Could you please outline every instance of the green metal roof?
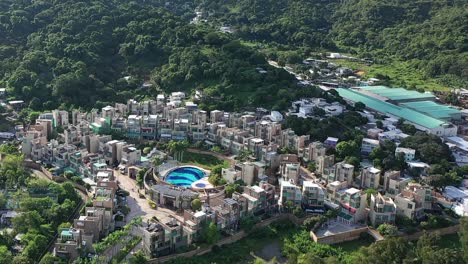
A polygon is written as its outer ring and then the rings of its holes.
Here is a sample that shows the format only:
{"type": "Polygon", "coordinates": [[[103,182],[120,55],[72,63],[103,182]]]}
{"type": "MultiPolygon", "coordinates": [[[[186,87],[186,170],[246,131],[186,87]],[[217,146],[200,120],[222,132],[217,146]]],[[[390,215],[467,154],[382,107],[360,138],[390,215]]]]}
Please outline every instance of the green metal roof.
{"type": "Polygon", "coordinates": [[[385,97],[391,100],[403,100],[420,99],[425,98],[429,99],[433,99],[436,97],[431,93],[421,93],[417,91],[409,90],[401,88],[391,88],[384,86],[364,86],[358,88],[360,89],[374,94],[385,97]]]}
{"type": "Polygon", "coordinates": [[[335,90],[340,94],[340,96],[346,99],[356,102],[360,102],[364,103],[367,107],[375,110],[382,113],[386,113],[397,117],[402,118],[408,121],[426,128],[434,128],[439,126],[445,123],[445,122],[429,116],[410,109],[397,106],[371,97],[357,92],[350,89],[339,88],[335,90]]]}
{"type": "Polygon", "coordinates": [[[403,103],[401,104],[402,106],[416,110],[416,111],[424,113],[435,118],[440,118],[447,119],[451,118],[455,115],[461,115],[461,111],[457,109],[444,105],[438,104],[432,101],[421,101],[419,102],[415,102],[403,103]]]}

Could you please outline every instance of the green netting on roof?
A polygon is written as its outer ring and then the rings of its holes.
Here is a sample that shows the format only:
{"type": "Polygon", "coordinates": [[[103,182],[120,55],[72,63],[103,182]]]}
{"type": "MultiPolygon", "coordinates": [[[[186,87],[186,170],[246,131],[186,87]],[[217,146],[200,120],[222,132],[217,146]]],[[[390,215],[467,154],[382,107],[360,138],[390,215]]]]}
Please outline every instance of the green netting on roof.
{"type": "Polygon", "coordinates": [[[400,107],[365,95],[354,91],[350,89],[338,88],[340,89],[336,89],[340,96],[346,99],[350,100],[354,102],[362,102],[368,107],[382,113],[386,113],[397,117],[402,118],[408,121],[426,128],[434,128],[446,123],[442,121],[411,109],[400,107]]]}
{"type": "Polygon", "coordinates": [[[403,89],[404,88],[391,88],[384,86],[365,86],[363,87],[359,87],[359,89],[373,93],[380,96],[386,97],[391,100],[406,100],[426,98],[431,99],[435,98],[434,94],[428,93],[420,93],[416,91],[403,89]]]}
{"type": "Polygon", "coordinates": [[[405,103],[401,104],[401,105],[415,110],[419,112],[426,113],[426,114],[436,118],[450,118],[455,115],[461,115],[461,111],[457,109],[444,105],[438,104],[432,101],[422,101],[418,102],[413,102],[405,103]]]}

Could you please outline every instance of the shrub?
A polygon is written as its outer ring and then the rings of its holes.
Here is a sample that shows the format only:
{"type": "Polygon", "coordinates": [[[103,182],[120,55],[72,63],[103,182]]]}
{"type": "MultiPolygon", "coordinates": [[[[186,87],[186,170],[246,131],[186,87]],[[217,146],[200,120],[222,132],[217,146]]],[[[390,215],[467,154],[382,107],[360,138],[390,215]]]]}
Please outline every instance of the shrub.
{"type": "Polygon", "coordinates": [[[152,209],[157,209],[157,204],[154,202],[149,200],[148,203],[152,209]]]}
{"type": "Polygon", "coordinates": [[[389,236],[396,236],[398,232],[398,230],[396,226],[389,224],[382,224],[378,226],[377,231],[382,235],[386,237],[389,236]]]}

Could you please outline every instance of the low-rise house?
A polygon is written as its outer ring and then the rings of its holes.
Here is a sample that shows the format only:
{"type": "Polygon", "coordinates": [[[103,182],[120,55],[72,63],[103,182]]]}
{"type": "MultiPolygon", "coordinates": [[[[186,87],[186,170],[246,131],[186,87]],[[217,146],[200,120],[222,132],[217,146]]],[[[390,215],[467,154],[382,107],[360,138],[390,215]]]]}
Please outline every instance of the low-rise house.
{"type": "Polygon", "coordinates": [[[340,211],[338,216],[338,220],[345,223],[356,223],[365,220],[367,216],[366,205],[367,204],[366,197],[367,197],[366,193],[358,189],[354,188],[341,189],[343,190],[338,191],[337,195],[337,199],[339,202],[340,207],[340,211]]]}
{"type": "Polygon", "coordinates": [[[400,171],[387,171],[384,175],[383,190],[385,193],[385,195],[393,199],[401,192],[412,179],[412,178],[401,175],[400,171]]]}
{"type": "Polygon", "coordinates": [[[262,188],[258,186],[244,186],[244,191],[241,195],[245,197],[247,199],[248,203],[248,212],[254,214],[254,215],[258,215],[265,212],[265,210],[267,207],[267,195],[266,191],[262,188]]]}
{"type": "Polygon", "coordinates": [[[318,159],[316,163],[316,173],[323,175],[325,175],[329,173],[335,162],[335,158],[334,155],[325,155],[327,156],[322,156],[318,157],[318,159]]]}
{"type": "Polygon", "coordinates": [[[69,228],[65,228],[60,230],[59,235],[54,247],[54,255],[69,260],[74,260],[81,256],[85,252],[83,249],[82,233],[80,229],[69,228]]]}
{"type": "Polygon", "coordinates": [[[401,191],[401,193],[395,196],[395,203],[397,207],[397,214],[403,216],[407,217],[414,220],[419,220],[425,216],[424,210],[432,210],[432,200],[433,200],[431,188],[427,186],[423,186],[417,183],[409,183],[404,190],[401,191]]]}
{"type": "Polygon", "coordinates": [[[376,167],[366,167],[368,168],[364,168],[361,172],[361,188],[369,189],[370,188],[377,190],[378,189],[380,184],[381,172],[380,170],[375,168],[376,167]]]}
{"type": "Polygon", "coordinates": [[[368,138],[364,138],[362,141],[361,148],[361,153],[364,155],[368,155],[376,148],[380,146],[380,142],[377,140],[368,138]]]}
{"type": "Polygon", "coordinates": [[[153,257],[158,257],[170,254],[174,252],[179,248],[188,244],[187,237],[184,233],[184,227],[182,223],[173,218],[170,219],[170,220],[164,223],[160,222],[150,223],[143,229],[143,249],[145,252],[153,257]]]}
{"type": "Polygon", "coordinates": [[[385,223],[394,224],[396,217],[396,206],[393,200],[389,197],[383,196],[379,193],[375,194],[371,194],[370,204],[369,217],[371,223],[375,228],[381,224],[385,223]]]}
{"type": "Polygon", "coordinates": [[[325,195],[324,190],[317,184],[311,181],[304,181],[303,183],[302,194],[302,205],[305,209],[316,210],[321,210],[323,211],[325,195]]]}
{"type": "Polygon", "coordinates": [[[334,173],[331,173],[332,179],[329,176],[329,182],[336,181],[343,182],[347,182],[349,186],[353,185],[354,179],[354,166],[350,164],[348,164],[343,161],[343,162],[336,163],[334,167],[334,173]]]}
{"type": "Polygon", "coordinates": [[[298,163],[282,163],[280,167],[280,171],[281,175],[285,180],[289,180],[295,183],[298,183],[299,177],[300,164],[298,163]]]}
{"type": "Polygon", "coordinates": [[[335,148],[339,140],[338,138],[332,137],[328,137],[324,142],[325,145],[332,148],[335,148]]]}
{"type": "Polygon", "coordinates": [[[300,187],[294,184],[287,180],[280,180],[280,196],[278,202],[279,206],[282,207],[286,206],[287,203],[291,201],[294,206],[300,206],[302,202],[302,191],[300,187]]]}
{"type": "Polygon", "coordinates": [[[415,157],[415,150],[410,148],[397,147],[395,151],[395,156],[397,157],[402,154],[404,156],[404,160],[407,162],[413,161],[415,157]]]}

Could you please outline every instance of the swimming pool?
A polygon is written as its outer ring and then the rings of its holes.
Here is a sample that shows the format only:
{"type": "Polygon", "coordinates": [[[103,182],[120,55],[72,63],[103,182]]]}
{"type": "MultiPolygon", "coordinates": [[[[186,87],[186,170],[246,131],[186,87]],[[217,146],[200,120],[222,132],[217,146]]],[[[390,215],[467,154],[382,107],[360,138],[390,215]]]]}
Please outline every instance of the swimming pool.
{"type": "Polygon", "coordinates": [[[191,187],[192,183],[201,179],[205,177],[205,173],[201,170],[197,168],[193,167],[180,167],[172,171],[165,177],[165,181],[169,183],[177,186],[186,187],[191,187]]]}

